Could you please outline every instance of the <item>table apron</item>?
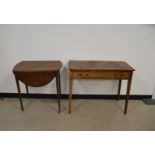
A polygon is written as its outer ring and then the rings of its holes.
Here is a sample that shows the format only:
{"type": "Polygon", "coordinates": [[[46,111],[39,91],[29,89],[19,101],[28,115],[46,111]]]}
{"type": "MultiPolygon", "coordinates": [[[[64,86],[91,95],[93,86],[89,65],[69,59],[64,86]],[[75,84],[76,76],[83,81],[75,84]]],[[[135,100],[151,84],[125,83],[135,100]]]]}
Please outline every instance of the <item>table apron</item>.
{"type": "Polygon", "coordinates": [[[18,73],[14,73],[16,78],[16,79],[21,81],[27,85],[34,87],[38,87],[43,86],[47,84],[51,81],[52,81],[54,77],[56,77],[57,72],[16,72],[18,73]]]}
{"type": "Polygon", "coordinates": [[[74,79],[129,79],[131,77],[132,73],[131,71],[70,71],[70,77],[74,79]]]}

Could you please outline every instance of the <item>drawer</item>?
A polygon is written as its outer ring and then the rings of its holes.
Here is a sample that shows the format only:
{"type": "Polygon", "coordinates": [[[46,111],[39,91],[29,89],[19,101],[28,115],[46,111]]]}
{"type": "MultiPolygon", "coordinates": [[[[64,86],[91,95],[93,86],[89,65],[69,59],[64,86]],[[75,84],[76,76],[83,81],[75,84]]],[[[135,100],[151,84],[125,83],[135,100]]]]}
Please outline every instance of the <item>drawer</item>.
{"type": "Polygon", "coordinates": [[[130,76],[130,72],[124,71],[71,71],[71,77],[75,79],[128,79],[130,76]]]}

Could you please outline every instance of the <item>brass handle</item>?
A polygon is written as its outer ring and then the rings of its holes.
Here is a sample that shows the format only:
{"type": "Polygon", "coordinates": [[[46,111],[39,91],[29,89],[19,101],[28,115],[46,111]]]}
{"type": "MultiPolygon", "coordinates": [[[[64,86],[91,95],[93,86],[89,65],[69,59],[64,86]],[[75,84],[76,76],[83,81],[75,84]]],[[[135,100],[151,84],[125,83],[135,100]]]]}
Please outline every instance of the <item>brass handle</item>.
{"type": "Polygon", "coordinates": [[[90,76],[89,75],[85,73],[79,73],[79,76],[83,78],[90,76]]]}
{"type": "Polygon", "coordinates": [[[85,74],[80,73],[79,76],[83,78],[84,76],[85,78],[85,74]]]}
{"type": "Polygon", "coordinates": [[[119,73],[117,75],[118,78],[122,78],[123,76],[123,74],[119,73]]]}
{"type": "Polygon", "coordinates": [[[88,77],[88,74],[83,75],[86,77],[88,77]]]}

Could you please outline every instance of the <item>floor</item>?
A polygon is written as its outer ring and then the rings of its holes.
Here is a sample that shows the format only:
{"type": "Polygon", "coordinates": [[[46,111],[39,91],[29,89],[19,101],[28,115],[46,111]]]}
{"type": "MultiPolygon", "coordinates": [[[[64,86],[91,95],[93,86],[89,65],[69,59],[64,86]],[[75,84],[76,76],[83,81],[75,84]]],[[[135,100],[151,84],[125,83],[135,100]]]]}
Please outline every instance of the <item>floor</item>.
{"type": "Polygon", "coordinates": [[[62,111],[59,115],[57,112],[58,109],[57,104],[57,100],[45,99],[23,99],[25,110],[24,112],[21,111],[18,99],[13,99],[5,98],[4,100],[0,100],[0,130],[5,131],[50,131],[103,131],[107,130],[114,131],[138,131],[136,130],[148,131],[155,130],[155,105],[146,105],[140,100],[130,100],[129,104],[128,113],[127,115],[123,115],[124,100],[117,101],[115,100],[73,100],[72,114],[67,113],[67,106],[68,100],[61,100],[62,106],[62,111]]]}

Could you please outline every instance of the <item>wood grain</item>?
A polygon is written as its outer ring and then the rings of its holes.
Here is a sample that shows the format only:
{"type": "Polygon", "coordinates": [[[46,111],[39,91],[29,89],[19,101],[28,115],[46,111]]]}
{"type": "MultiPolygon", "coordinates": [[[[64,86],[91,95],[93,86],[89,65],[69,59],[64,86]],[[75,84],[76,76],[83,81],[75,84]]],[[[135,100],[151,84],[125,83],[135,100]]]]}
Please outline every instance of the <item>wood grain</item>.
{"type": "Polygon", "coordinates": [[[118,96],[117,98],[119,101],[120,92],[121,88],[122,80],[126,80],[128,81],[127,86],[126,98],[125,102],[124,113],[125,115],[127,113],[128,103],[128,101],[130,93],[131,84],[133,71],[135,71],[129,64],[123,61],[87,61],[89,60],[83,61],[75,60],[71,60],[69,61],[69,65],[68,67],[70,72],[69,75],[69,97],[68,112],[71,113],[72,95],[72,84],[74,79],[98,79],[115,80],[115,79],[119,80],[118,87],[118,93],[117,91],[118,96]]]}
{"type": "Polygon", "coordinates": [[[15,76],[17,86],[18,94],[22,111],[24,110],[24,109],[22,101],[21,92],[19,82],[20,81],[24,83],[26,87],[27,96],[29,95],[28,86],[36,87],[40,87],[45,85],[47,84],[55,78],[56,78],[57,95],[58,99],[58,112],[60,113],[61,110],[60,105],[61,88],[60,83],[60,70],[62,66],[62,65],[61,61],[23,61],[19,63],[13,68],[13,72],[15,76]]]}

